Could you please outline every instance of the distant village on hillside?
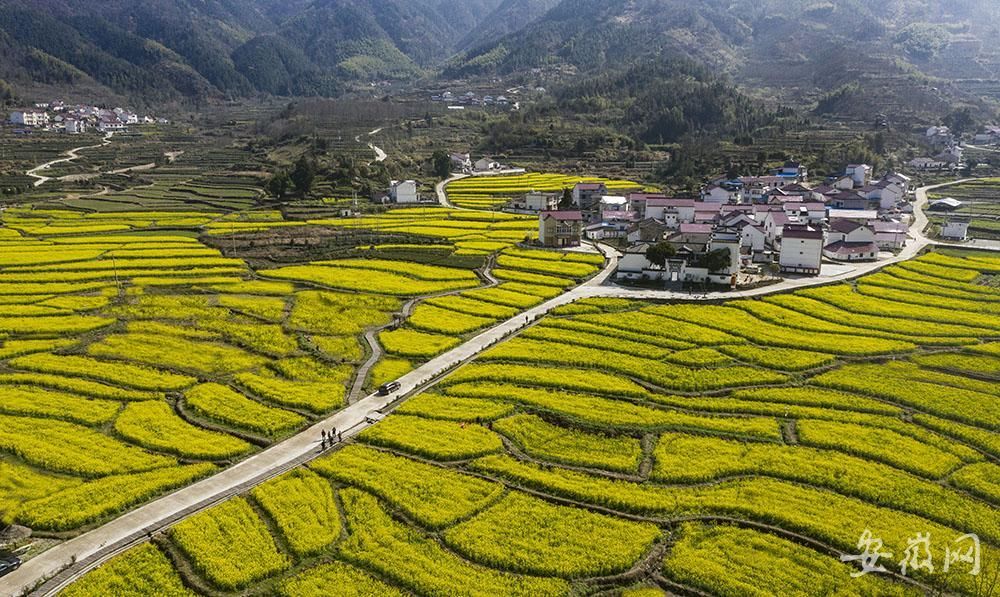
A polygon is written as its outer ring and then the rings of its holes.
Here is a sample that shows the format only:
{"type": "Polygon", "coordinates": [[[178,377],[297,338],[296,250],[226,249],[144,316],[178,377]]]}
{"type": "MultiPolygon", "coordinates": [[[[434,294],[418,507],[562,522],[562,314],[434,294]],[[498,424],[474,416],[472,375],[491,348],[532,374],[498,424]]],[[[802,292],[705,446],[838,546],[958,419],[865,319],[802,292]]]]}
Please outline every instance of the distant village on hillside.
{"type": "Polygon", "coordinates": [[[67,134],[82,134],[92,129],[102,133],[125,133],[131,125],[167,124],[169,120],[147,116],[142,116],[130,110],[118,107],[110,109],[89,105],[71,105],[61,101],[35,103],[32,107],[11,111],[7,121],[16,128],[15,133],[28,134],[35,130],[63,132],[67,134]]]}

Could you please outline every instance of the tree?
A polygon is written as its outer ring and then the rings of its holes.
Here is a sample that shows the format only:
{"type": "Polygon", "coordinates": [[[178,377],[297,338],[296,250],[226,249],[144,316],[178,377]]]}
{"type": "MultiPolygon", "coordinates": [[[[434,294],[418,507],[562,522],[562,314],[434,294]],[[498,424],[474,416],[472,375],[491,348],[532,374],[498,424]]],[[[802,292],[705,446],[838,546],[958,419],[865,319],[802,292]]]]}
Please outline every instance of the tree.
{"type": "Polygon", "coordinates": [[[666,242],[660,242],[649,247],[645,254],[646,259],[651,263],[661,268],[665,267],[667,261],[676,254],[675,248],[670,244],[666,242]]]}
{"type": "Polygon", "coordinates": [[[976,126],[976,121],[970,109],[966,107],[952,112],[944,117],[942,121],[944,125],[948,126],[955,135],[961,135],[965,133],[974,131],[976,126]]]}
{"type": "Polygon", "coordinates": [[[976,159],[971,159],[967,161],[965,168],[961,171],[963,176],[970,177],[974,176],[975,169],[980,165],[976,159]]]}
{"type": "Polygon", "coordinates": [[[699,266],[706,268],[710,272],[716,272],[728,268],[731,262],[731,249],[727,248],[722,248],[710,252],[703,256],[699,261],[699,266]]]}
{"type": "Polygon", "coordinates": [[[289,176],[289,177],[297,192],[300,196],[304,196],[311,191],[316,175],[316,164],[314,160],[304,155],[297,162],[289,176]]]}
{"type": "Polygon", "coordinates": [[[266,189],[268,193],[277,199],[281,199],[287,194],[292,182],[287,171],[283,170],[280,170],[273,175],[268,181],[266,185],[266,189]]]}
{"type": "Polygon", "coordinates": [[[571,210],[574,206],[572,190],[568,188],[564,188],[562,196],[558,204],[558,208],[562,210],[571,210]]]}
{"type": "Polygon", "coordinates": [[[438,178],[445,179],[449,177],[451,173],[451,159],[447,152],[440,150],[436,150],[433,154],[431,159],[434,173],[438,178]]]}

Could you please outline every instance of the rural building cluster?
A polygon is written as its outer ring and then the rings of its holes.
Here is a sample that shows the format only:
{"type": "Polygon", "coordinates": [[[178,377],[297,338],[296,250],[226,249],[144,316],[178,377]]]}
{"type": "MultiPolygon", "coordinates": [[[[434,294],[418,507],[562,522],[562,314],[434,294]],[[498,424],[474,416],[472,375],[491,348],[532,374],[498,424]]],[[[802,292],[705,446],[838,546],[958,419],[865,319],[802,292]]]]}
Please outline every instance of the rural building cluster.
{"type": "Polygon", "coordinates": [[[21,132],[26,133],[35,130],[63,132],[70,134],[80,134],[90,131],[97,131],[101,133],[126,133],[129,126],[156,124],[166,124],[168,120],[140,115],[128,109],[117,107],[111,109],[88,105],[70,105],[60,101],[37,103],[31,107],[15,110],[9,114],[8,122],[21,132]]]}
{"type": "Polygon", "coordinates": [[[904,247],[912,214],[910,177],[892,172],[874,179],[870,165],[850,164],[842,174],[814,187],[807,183],[807,170],[792,161],[767,176],[746,176],[731,180],[718,178],[703,188],[699,198],[673,198],[661,193],[637,192],[613,196],[603,183],[579,182],[568,194],[531,192],[511,203],[519,210],[538,212],[540,243],[552,247],[573,246],[585,239],[615,243],[625,251],[616,276],[623,281],[706,283],[734,286],[767,272],[818,276],[824,263],[877,262],[904,247]]]}

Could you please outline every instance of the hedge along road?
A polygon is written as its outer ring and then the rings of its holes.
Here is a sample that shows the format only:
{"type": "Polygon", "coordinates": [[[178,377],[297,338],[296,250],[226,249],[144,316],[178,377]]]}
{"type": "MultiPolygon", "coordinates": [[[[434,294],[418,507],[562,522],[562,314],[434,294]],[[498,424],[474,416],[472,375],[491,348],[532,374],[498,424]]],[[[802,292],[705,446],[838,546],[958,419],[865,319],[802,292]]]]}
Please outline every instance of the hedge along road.
{"type": "Polygon", "coordinates": [[[319,443],[322,431],[336,428],[349,439],[377,422],[368,415],[388,407],[400,397],[412,395],[437,377],[469,361],[488,348],[517,332],[555,308],[588,297],[619,297],[640,299],[691,300],[716,300],[756,296],[854,278],[915,255],[931,243],[922,232],[928,221],[922,210],[929,191],[965,180],[918,189],[914,221],[911,227],[912,241],[900,255],[890,260],[864,265],[832,277],[790,279],[778,284],[745,291],[711,293],[695,296],[679,292],[631,289],[604,285],[617,267],[617,252],[608,246],[599,246],[607,259],[606,267],[588,282],[485,331],[459,346],[431,360],[398,380],[401,387],[392,396],[369,395],[339,411],[320,423],[221,472],[122,515],[112,521],[58,545],[29,560],[18,570],[0,579],[0,594],[14,596],[38,587],[34,594],[51,595],[112,556],[189,516],[245,491],[320,455],[319,443]]]}
{"type": "Polygon", "coordinates": [[[106,146],[110,143],[113,133],[108,131],[100,144],[80,147],[71,149],[64,154],[66,157],[56,159],[40,165],[26,172],[26,175],[36,179],[33,185],[38,187],[52,179],[48,177],[38,174],[37,172],[49,169],[53,165],[75,161],[79,158],[78,152],[88,149],[94,149],[106,146]]]}

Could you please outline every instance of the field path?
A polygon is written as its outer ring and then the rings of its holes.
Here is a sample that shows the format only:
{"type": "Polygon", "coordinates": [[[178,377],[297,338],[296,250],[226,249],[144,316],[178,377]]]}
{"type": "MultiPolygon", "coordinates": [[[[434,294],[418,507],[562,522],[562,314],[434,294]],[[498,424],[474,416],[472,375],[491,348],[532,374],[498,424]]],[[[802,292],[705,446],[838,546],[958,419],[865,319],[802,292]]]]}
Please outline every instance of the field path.
{"type": "MultiPolygon", "coordinates": [[[[368,164],[370,167],[372,164],[384,162],[388,158],[388,154],[382,149],[374,144],[374,141],[367,142],[367,147],[375,153],[376,159],[368,164]]],[[[373,137],[378,134],[384,129],[380,127],[367,133],[367,137],[373,137]]],[[[361,134],[355,137],[356,142],[361,143],[361,134]]]]}
{"type": "Polygon", "coordinates": [[[576,288],[486,330],[459,346],[433,359],[397,380],[402,387],[394,394],[385,398],[375,394],[364,397],[301,433],[269,448],[219,473],[131,511],[108,523],[58,545],[29,560],[18,570],[0,579],[0,595],[11,596],[30,590],[32,595],[51,595],[100,563],[181,520],[319,456],[321,431],[335,428],[351,438],[375,423],[368,415],[388,407],[400,397],[411,395],[442,375],[467,362],[497,343],[518,332],[555,308],[586,297],[618,297],[638,299],[685,300],[717,300],[758,296],[858,277],[911,257],[932,243],[923,233],[928,221],[923,211],[928,191],[964,182],[960,180],[918,189],[914,212],[915,217],[910,229],[911,241],[898,257],[877,263],[863,264],[835,276],[790,279],[778,284],[745,291],[709,293],[695,296],[682,292],[631,289],[604,285],[617,268],[618,253],[608,246],[598,245],[608,260],[606,266],[596,277],[576,288]]]}
{"type": "Polygon", "coordinates": [[[38,174],[39,171],[47,170],[52,166],[57,164],[71,162],[79,159],[79,152],[88,149],[96,149],[110,144],[113,133],[109,131],[103,139],[102,143],[95,145],[84,146],[71,149],[64,153],[65,157],[56,159],[40,165],[26,172],[26,175],[36,179],[33,186],[38,187],[52,179],[53,178],[38,174]]]}

